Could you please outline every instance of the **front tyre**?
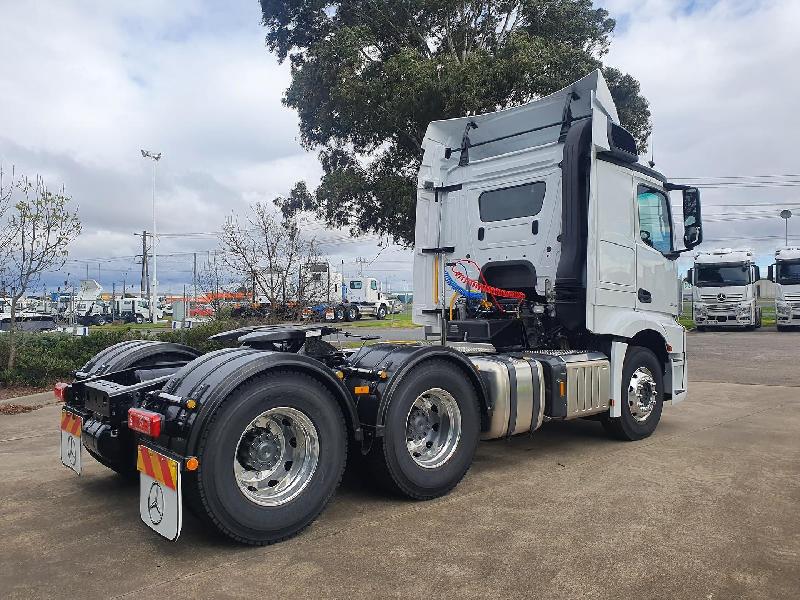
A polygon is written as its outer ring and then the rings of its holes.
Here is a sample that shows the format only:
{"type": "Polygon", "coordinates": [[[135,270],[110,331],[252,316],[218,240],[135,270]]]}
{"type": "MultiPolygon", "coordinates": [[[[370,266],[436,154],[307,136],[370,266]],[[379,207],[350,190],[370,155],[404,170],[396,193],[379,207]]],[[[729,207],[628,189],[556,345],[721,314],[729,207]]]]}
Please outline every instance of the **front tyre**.
{"type": "Polygon", "coordinates": [[[343,416],[332,394],[318,381],[304,374],[282,371],[259,377],[243,385],[226,400],[205,427],[199,443],[198,456],[201,466],[187,494],[195,512],[204,517],[223,534],[239,542],[255,545],[270,544],[295,535],[309,525],[327,505],[339,483],[345,466],[347,437],[343,416]]]}
{"type": "Polygon", "coordinates": [[[383,305],[381,305],[377,310],[376,316],[378,320],[383,320],[386,318],[387,314],[387,308],[383,305]]]}
{"type": "Polygon", "coordinates": [[[444,495],[457,485],[470,467],[479,438],[480,415],[476,390],[458,367],[442,360],[432,360],[417,367],[403,378],[393,396],[387,412],[383,437],[379,439],[366,459],[368,469],[380,485],[391,492],[400,493],[415,499],[426,500],[444,495]]]}
{"type": "Polygon", "coordinates": [[[645,347],[631,346],[626,354],[623,368],[621,417],[613,418],[606,416],[602,422],[607,432],[618,439],[630,441],[643,439],[650,436],[655,430],[660,420],[663,407],[664,389],[662,368],[653,352],[645,347]]]}

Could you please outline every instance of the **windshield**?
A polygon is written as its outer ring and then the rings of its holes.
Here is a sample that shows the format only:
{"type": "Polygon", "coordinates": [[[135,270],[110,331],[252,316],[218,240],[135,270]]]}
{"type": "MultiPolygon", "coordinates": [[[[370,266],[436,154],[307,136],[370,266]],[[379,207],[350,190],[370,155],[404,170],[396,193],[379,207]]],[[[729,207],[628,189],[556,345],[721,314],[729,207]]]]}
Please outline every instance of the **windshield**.
{"type": "Polygon", "coordinates": [[[738,286],[750,283],[750,270],[748,265],[742,264],[727,264],[725,265],[696,265],[696,278],[695,285],[699,287],[709,287],[738,286]]]}
{"type": "Polygon", "coordinates": [[[780,260],[777,264],[777,283],[785,285],[796,284],[800,284],[800,261],[786,262],[780,260]]]}

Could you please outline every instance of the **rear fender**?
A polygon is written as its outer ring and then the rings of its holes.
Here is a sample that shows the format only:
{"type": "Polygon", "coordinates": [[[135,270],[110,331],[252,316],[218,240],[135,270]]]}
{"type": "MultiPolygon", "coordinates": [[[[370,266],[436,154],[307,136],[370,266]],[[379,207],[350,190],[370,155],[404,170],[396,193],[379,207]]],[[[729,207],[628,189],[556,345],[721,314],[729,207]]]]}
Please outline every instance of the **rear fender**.
{"type": "MultiPolygon", "coordinates": [[[[427,346],[383,343],[363,348],[349,360],[352,366],[363,371],[386,372],[386,378],[378,382],[372,382],[371,388],[373,392],[369,397],[365,396],[360,397],[358,405],[362,423],[374,427],[376,436],[382,436],[387,412],[398,386],[424,362],[435,359],[447,361],[462,370],[477,391],[480,407],[483,427],[487,426],[490,412],[489,397],[485,384],[466,355],[452,348],[445,346],[427,346]]],[[[348,384],[356,385],[370,381],[347,377],[348,384]]]]}
{"type": "Polygon", "coordinates": [[[341,382],[328,367],[309,357],[292,353],[264,351],[241,347],[220,350],[203,355],[179,371],[163,388],[164,393],[186,399],[194,399],[198,406],[193,412],[179,407],[171,407],[172,414],[168,414],[167,419],[179,425],[168,438],[158,440],[162,445],[184,456],[195,454],[203,428],[223,402],[240,386],[252,378],[271,371],[289,369],[307,374],[319,381],[333,394],[342,411],[349,429],[357,440],[361,440],[361,430],[356,411],[355,401],[341,382]]]}

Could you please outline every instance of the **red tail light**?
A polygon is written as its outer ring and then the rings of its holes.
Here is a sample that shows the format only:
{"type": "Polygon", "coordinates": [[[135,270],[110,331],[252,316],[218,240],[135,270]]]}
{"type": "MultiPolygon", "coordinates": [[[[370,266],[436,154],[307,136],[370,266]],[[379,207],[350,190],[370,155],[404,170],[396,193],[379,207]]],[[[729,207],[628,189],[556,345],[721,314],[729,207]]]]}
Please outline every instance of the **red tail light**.
{"type": "Polygon", "coordinates": [[[70,387],[68,383],[59,382],[55,384],[54,389],[54,395],[56,399],[60,402],[65,402],[67,398],[67,391],[70,387]]]}
{"type": "Polygon", "coordinates": [[[130,408],[128,412],[128,428],[148,436],[156,438],[160,436],[163,417],[161,414],[143,409],[135,408],[130,408]]]}

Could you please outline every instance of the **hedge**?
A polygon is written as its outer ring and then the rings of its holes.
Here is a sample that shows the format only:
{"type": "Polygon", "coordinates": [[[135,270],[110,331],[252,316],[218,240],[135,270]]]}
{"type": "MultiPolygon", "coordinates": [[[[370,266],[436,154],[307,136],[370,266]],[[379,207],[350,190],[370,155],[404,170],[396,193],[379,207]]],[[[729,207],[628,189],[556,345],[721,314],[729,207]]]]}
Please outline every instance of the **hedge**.
{"type": "Polygon", "coordinates": [[[18,332],[14,334],[17,340],[17,352],[15,366],[10,372],[7,368],[10,336],[7,332],[0,334],[0,385],[19,384],[40,387],[48,386],[59,380],[69,379],[74,371],[80,368],[93,356],[105,348],[122,341],[146,338],[185,344],[206,352],[223,347],[221,343],[209,341],[210,335],[241,326],[242,322],[227,320],[216,320],[196,327],[159,333],[130,330],[92,330],[89,335],[81,337],[57,333],[40,333],[18,332]]]}

